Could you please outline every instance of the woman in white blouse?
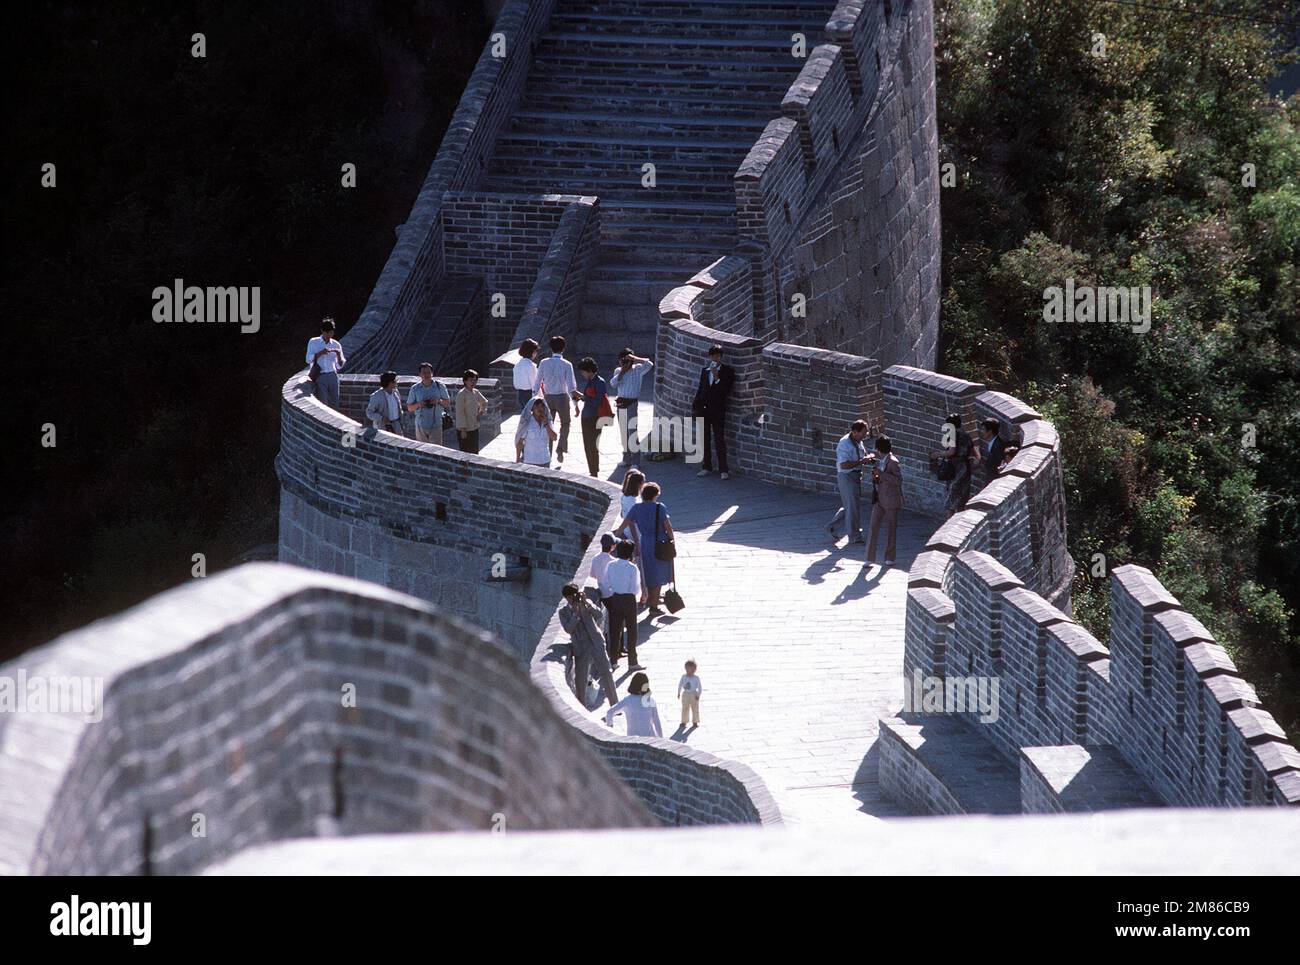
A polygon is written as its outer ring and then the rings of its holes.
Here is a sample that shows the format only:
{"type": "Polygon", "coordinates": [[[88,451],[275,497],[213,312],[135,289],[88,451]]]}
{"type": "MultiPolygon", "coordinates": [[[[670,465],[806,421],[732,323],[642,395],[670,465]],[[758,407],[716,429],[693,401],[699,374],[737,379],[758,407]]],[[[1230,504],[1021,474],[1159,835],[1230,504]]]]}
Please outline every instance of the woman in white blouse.
{"type": "Polygon", "coordinates": [[[605,715],[605,723],[611,726],[616,715],[621,713],[625,716],[627,736],[663,737],[662,728],[655,701],[650,692],[646,673],[637,672],[631,679],[626,696],[608,710],[605,715]]]}
{"type": "Polygon", "coordinates": [[[551,412],[545,400],[539,397],[532,400],[521,414],[515,438],[517,457],[517,462],[534,465],[549,467],[551,459],[552,443],[559,437],[552,426],[551,412]]]}

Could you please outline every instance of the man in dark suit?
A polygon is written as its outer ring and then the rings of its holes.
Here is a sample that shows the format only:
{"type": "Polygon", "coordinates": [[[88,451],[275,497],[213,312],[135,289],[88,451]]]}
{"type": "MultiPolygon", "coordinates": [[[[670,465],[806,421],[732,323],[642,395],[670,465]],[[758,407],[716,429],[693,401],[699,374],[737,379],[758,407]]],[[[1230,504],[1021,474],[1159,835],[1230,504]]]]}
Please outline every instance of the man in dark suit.
{"type": "Polygon", "coordinates": [[[710,362],[702,369],[693,403],[693,414],[703,420],[703,468],[696,474],[701,477],[712,473],[712,460],[711,443],[716,446],[720,479],[729,479],[728,457],[725,435],[725,418],[727,401],[734,386],[735,373],[733,368],[722,363],[722,346],[714,344],[708,351],[710,362]]]}
{"type": "Polygon", "coordinates": [[[981,489],[997,477],[999,467],[1004,458],[1007,443],[1000,435],[1000,422],[996,419],[990,418],[982,421],[980,425],[980,439],[977,448],[980,459],[981,489]]]}

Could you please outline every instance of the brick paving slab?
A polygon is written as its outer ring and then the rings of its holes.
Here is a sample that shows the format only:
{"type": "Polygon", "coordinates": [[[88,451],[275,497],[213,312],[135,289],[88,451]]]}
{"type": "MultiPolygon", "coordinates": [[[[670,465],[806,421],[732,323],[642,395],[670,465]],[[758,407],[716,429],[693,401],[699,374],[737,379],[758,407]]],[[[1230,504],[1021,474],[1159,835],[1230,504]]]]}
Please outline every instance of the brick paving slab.
{"type": "MultiPolygon", "coordinates": [[[[677,576],[686,607],[679,615],[641,621],[639,655],[658,697],[666,733],[708,752],[748,764],[767,782],[788,824],[811,824],[904,814],[879,794],[875,746],[879,719],[897,714],[901,707],[904,612],[908,568],[938,524],[933,518],[907,513],[900,515],[897,567],[863,566],[864,546],[832,541],[823,528],[839,504],[835,497],[797,492],[739,476],[695,478],[698,466],[677,460],[640,463],[650,480],[661,482],[678,537],[677,576]],[[700,728],[681,734],[675,688],[686,657],[696,658],[704,687],[700,728]]],[[[614,480],[619,451],[615,432],[602,433],[602,475],[614,480]]],[[[513,418],[482,454],[512,459],[513,418]]],[[[586,471],[576,423],[565,468],[586,471]]],[[[620,691],[629,676],[624,665],[618,674],[620,691]]],[[[654,411],[642,401],[643,426],[654,411]]]]}

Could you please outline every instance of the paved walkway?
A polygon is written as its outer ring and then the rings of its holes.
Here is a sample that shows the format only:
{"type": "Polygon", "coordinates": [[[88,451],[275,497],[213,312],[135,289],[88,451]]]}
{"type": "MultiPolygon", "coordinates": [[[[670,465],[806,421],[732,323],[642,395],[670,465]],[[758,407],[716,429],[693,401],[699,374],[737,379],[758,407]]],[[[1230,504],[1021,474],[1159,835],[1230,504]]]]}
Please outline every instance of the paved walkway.
{"type": "MultiPolygon", "coordinates": [[[[658,699],[666,734],[717,755],[749,764],[766,781],[789,825],[810,825],[902,814],[878,793],[876,747],[878,718],[899,712],[902,700],[902,663],[906,575],[913,559],[938,524],[933,519],[905,513],[900,517],[897,567],[863,566],[864,546],[832,541],[823,527],[839,505],[834,496],[800,493],[740,476],[695,478],[698,467],[679,460],[640,463],[648,478],[664,486],[663,501],[678,535],[677,577],[686,608],[677,615],[641,619],[639,653],[658,699]],[[696,659],[704,688],[699,729],[680,730],[676,684],[688,656],[696,659]]],[[[515,422],[512,418],[482,454],[512,460],[515,422]]],[[[619,455],[617,432],[602,432],[602,472],[613,480],[619,455]]],[[[586,472],[576,423],[564,467],[586,472]]],[[[621,694],[628,676],[625,663],[617,676],[621,694]]],[[[642,425],[651,416],[642,402],[642,425]]]]}

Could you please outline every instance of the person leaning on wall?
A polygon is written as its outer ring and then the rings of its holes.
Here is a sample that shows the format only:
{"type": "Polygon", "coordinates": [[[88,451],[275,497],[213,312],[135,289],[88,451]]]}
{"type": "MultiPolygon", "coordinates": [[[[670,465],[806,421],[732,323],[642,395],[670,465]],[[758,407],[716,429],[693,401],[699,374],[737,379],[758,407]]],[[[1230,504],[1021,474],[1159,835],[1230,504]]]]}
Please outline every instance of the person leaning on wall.
{"type": "Polygon", "coordinates": [[[938,478],[946,483],[947,490],[945,506],[949,517],[962,510],[970,496],[972,463],[978,461],[971,438],[962,427],[960,414],[951,412],[945,420],[942,431],[942,442],[947,443],[946,447],[932,452],[931,457],[937,461],[938,478]]]}

